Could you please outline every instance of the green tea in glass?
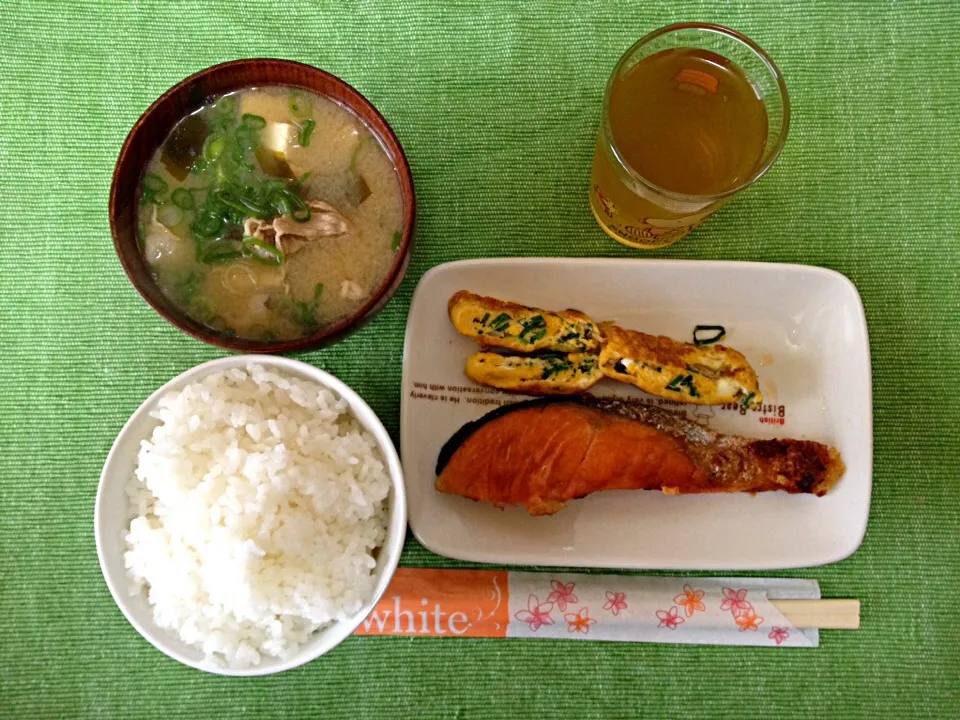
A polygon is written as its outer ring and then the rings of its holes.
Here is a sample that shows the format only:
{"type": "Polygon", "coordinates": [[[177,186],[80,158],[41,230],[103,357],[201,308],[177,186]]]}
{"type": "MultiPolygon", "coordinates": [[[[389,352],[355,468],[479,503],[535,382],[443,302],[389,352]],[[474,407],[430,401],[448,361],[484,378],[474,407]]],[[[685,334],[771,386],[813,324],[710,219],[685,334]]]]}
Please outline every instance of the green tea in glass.
{"type": "Polygon", "coordinates": [[[789,102],[782,75],[764,51],[746,37],[722,26],[687,23],[663,28],[641,39],[621,58],[607,85],[590,189],[591,208],[602,229],[614,239],[632,247],[652,250],[677,242],[742,189],[754,183],[771,167],[784,144],[789,122],[789,102]]]}

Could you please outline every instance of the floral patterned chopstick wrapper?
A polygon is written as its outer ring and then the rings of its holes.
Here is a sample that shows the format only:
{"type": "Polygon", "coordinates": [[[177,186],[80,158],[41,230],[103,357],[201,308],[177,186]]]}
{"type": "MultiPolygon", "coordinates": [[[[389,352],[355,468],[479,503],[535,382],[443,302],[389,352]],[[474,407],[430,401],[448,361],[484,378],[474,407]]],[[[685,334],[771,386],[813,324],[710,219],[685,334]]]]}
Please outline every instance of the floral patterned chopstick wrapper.
{"type": "Polygon", "coordinates": [[[819,584],[814,580],[658,577],[470,570],[450,570],[399,568],[380,602],[355,633],[362,635],[541,638],[665,643],[818,648],[819,630],[795,627],[769,600],[820,599],[819,584]]]}

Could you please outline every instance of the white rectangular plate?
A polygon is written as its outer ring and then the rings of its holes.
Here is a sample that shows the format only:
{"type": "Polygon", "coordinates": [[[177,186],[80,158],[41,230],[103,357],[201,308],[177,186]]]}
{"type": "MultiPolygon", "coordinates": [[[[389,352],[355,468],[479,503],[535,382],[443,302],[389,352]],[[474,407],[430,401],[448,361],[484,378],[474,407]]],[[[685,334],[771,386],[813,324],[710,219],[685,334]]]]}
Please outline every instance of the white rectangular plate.
{"type": "Polygon", "coordinates": [[[850,280],[831,270],[797,265],[658,260],[498,259],[454,262],[427,271],[415,292],[406,331],[402,380],[401,445],[413,532],[426,548],[448,557],[488,563],[648,569],[781,569],[826,564],[850,556],[862,542],[869,514],[872,474],[872,398],[868,335],[860,297],[850,280]],[[840,449],[847,472],[825,498],[776,493],[669,496],[650,491],[604,491],[571,502],[553,517],[530,517],[522,507],[498,508],[434,490],[435,466],[440,448],[459,427],[502,404],[526,399],[476,385],[463,375],[464,362],[478,346],[455,331],[446,314],[449,296],[461,289],[549,309],[577,308],[598,321],[613,320],[626,327],[689,341],[695,324],[726,326],[725,344],[744,352],[760,376],[764,407],[749,411],[681,405],[652,397],[622,383],[604,380],[593,388],[594,394],[635,396],[679,410],[718,431],[762,438],[786,437],[821,441],[840,449]]]}

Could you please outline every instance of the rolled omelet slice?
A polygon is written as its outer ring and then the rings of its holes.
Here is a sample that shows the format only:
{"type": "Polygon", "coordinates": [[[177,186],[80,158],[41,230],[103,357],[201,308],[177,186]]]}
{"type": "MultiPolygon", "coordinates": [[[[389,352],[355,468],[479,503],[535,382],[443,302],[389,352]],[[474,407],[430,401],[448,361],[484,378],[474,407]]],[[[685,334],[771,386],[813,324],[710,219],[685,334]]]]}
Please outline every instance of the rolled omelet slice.
{"type": "Polygon", "coordinates": [[[450,319],[457,331],[484,346],[497,347],[525,353],[530,353],[547,350],[563,353],[581,353],[599,350],[601,338],[597,325],[586,315],[576,310],[554,312],[478,295],[465,291],[459,291],[450,298],[448,305],[450,319]]]}
{"type": "Polygon", "coordinates": [[[757,375],[742,353],[722,345],[700,346],[684,343],[662,336],[655,336],[622,328],[612,323],[601,323],[600,328],[603,335],[603,344],[599,358],[600,369],[606,377],[631,384],[650,394],[687,403],[703,405],[717,405],[736,403],[748,408],[762,402],[757,375]]]}
{"type": "Polygon", "coordinates": [[[465,369],[466,376],[480,384],[508,391],[534,395],[567,395],[586,391],[604,377],[599,367],[597,355],[584,353],[556,354],[533,356],[506,356],[491,352],[476,352],[468,358],[465,369]]]}

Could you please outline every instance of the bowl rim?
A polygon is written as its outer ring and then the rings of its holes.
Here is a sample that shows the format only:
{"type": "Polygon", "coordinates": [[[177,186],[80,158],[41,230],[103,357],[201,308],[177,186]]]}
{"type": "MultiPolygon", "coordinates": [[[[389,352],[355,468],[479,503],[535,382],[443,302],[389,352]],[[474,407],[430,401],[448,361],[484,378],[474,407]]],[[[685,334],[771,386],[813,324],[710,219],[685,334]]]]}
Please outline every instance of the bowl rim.
{"type": "MultiPolygon", "coordinates": [[[[129,131],[115,161],[109,193],[108,216],[114,248],[125,274],[140,296],[168,323],[198,340],[220,348],[252,354],[270,354],[294,352],[322,347],[335,342],[373,317],[395,294],[406,273],[412,251],[416,212],[416,201],[413,174],[404,149],[391,125],[369,99],[350,84],[329,72],[305,63],[279,58],[262,57],[231,60],[205,68],[184,78],[165,91],[144,110],[129,131]],[[189,92],[191,88],[207,78],[227,72],[265,64],[274,66],[291,75],[288,79],[267,84],[296,87],[325,97],[351,112],[382,145],[386,145],[395,157],[403,204],[403,226],[400,243],[389,271],[364,305],[335,323],[309,335],[294,339],[270,343],[235,337],[227,337],[194,321],[192,325],[186,324],[163,303],[158,302],[145,291],[121,249],[128,241],[117,227],[121,208],[121,198],[130,190],[120,184],[121,169],[129,158],[128,152],[147,120],[157,109],[176,95],[189,92]],[[361,106],[382,124],[382,129],[372,127],[354,108],[336,98],[297,82],[295,72],[305,72],[325,79],[340,88],[355,103],[361,106]]],[[[225,92],[234,92],[251,85],[247,83],[225,92]]],[[[138,178],[146,168],[138,168],[138,178]]]]}
{"type": "Polygon", "coordinates": [[[105,460],[99,477],[94,510],[94,532],[98,561],[103,578],[114,601],[125,618],[143,638],[159,651],[184,665],[212,674],[243,677],[271,675],[301,666],[333,650],[356,630],[374,609],[386,591],[396,571],[405,542],[408,517],[404,475],[397,451],[385,427],[376,414],[357,392],[329,372],[295,359],[268,355],[247,354],[227,356],[193,366],[166,382],[138,406],[118,433],[105,460]],[[132,597],[127,590],[125,568],[115,568],[107,560],[104,521],[107,477],[122,444],[143,441],[145,437],[130,437],[134,423],[153,409],[160,397],[177,388],[218,371],[245,367],[251,363],[261,364],[272,369],[289,371],[299,377],[305,376],[332,391],[348,403],[356,420],[373,435],[384,460],[391,482],[386,535],[379,554],[383,564],[377,573],[374,592],[361,609],[347,620],[337,621],[322,630],[331,640],[313,645],[307,644],[287,660],[269,660],[254,667],[234,668],[198,662],[186,656],[170,644],[175,636],[151,623],[148,627],[137,619],[131,608],[132,597]],[[368,412],[372,422],[364,422],[353,410],[354,405],[368,412]]]}

